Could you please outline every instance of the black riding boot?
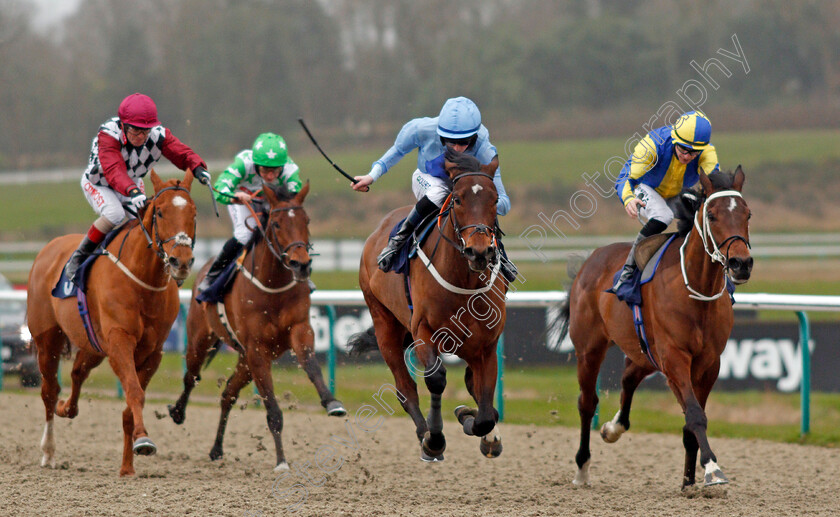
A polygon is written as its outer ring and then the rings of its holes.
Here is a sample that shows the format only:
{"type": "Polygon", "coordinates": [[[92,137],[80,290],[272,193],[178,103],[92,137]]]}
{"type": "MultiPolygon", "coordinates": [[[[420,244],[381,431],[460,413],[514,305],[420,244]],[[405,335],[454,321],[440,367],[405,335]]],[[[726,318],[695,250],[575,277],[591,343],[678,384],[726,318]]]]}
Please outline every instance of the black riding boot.
{"type": "Polygon", "coordinates": [[[197,292],[201,293],[210,287],[224,270],[238,257],[244,247],[236,238],[231,238],[226,242],[205,276],[202,280],[198,287],[197,292]]]}
{"type": "Polygon", "coordinates": [[[426,217],[440,209],[424,195],[417,203],[406,218],[397,232],[389,241],[387,245],[377,257],[377,261],[380,269],[388,273],[392,268],[396,254],[402,247],[417,227],[426,217]]]}
{"type": "Polygon", "coordinates": [[[607,292],[616,293],[619,288],[631,278],[637,269],[635,257],[635,249],[639,242],[650,236],[658,234],[667,229],[667,224],[651,218],[640,231],[632,245],[621,273],[617,281],[607,292]]]}
{"type": "Polygon", "coordinates": [[[86,235],[80,244],[78,248],[74,251],[65,267],[66,278],[74,283],[76,280],[76,273],[83,262],[95,251],[99,244],[99,243],[93,241],[86,235]]]}
{"type": "Polygon", "coordinates": [[[500,232],[498,232],[496,240],[499,248],[501,264],[500,268],[503,275],[510,284],[517,279],[518,271],[515,265],[508,257],[502,242],[500,232]]]}

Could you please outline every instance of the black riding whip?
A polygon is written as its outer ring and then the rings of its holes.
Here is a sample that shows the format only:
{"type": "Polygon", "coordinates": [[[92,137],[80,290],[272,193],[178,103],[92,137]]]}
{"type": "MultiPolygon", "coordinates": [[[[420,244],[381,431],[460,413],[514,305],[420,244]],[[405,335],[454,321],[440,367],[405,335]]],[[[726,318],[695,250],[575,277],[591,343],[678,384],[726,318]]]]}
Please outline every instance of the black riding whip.
{"type": "Polygon", "coordinates": [[[328,162],[340,173],[354,184],[359,182],[355,178],[351,176],[347,173],[331,160],[318,144],[314,137],[309,130],[302,118],[298,118],[298,121],[307,135],[311,141],[328,162]]]}

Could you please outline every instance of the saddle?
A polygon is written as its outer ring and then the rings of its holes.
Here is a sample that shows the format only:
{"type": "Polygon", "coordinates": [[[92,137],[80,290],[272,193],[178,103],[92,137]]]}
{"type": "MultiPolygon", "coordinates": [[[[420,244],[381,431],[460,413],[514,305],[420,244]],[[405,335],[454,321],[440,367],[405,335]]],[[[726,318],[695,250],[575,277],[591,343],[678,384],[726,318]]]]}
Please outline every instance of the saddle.
{"type": "MultiPolygon", "coordinates": [[[[416,256],[418,246],[422,245],[437,220],[438,213],[435,211],[434,216],[430,216],[419,225],[414,234],[414,238],[408,240],[396,254],[391,271],[407,276],[409,273],[410,260],[416,256]]],[[[389,235],[389,238],[394,236],[402,225],[405,219],[402,219],[393,227],[389,235]]]]}
{"type": "Polygon", "coordinates": [[[56,298],[63,299],[77,296],[78,286],[81,286],[81,291],[85,291],[90,268],[97,258],[105,254],[105,249],[115,238],[122,228],[116,228],[108,233],[96,251],[89,256],[80,266],[76,274],[77,283],[72,283],[65,273],[66,261],[62,266],[62,272],[56,284],[51,292],[52,296],[56,298]]]}

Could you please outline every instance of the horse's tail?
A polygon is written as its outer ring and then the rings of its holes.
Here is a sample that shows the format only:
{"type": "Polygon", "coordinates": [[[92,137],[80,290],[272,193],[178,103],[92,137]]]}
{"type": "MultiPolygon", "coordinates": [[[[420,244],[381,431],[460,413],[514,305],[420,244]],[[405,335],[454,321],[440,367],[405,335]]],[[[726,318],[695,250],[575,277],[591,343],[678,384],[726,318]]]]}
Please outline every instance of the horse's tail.
{"type": "Polygon", "coordinates": [[[206,369],[215,357],[222,347],[223,343],[222,340],[216,340],[214,344],[210,348],[207,353],[207,357],[204,364],[203,369],[206,369]]]}
{"type": "Polygon", "coordinates": [[[378,343],[374,332],[374,328],[370,327],[365,331],[352,335],[348,341],[347,346],[349,350],[349,355],[354,356],[358,356],[368,351],[378,350],[378,343]]]}
{"type": "MultiPolygon", "coordinates": [[[[571,285],[566,292],[566,296],[553,313],[553,317],[548,322],[546,330],[547,335],[556,338],[556,344],[558,347],[568,334],[569,326],[571,285]]],[[[567,273],[570,280],[573,281],[582,267],[588,255],[573,255],[569,257],[567,264],[567,273]]],[[[550,341],[555,342],[554,338],[550,341]]]]}

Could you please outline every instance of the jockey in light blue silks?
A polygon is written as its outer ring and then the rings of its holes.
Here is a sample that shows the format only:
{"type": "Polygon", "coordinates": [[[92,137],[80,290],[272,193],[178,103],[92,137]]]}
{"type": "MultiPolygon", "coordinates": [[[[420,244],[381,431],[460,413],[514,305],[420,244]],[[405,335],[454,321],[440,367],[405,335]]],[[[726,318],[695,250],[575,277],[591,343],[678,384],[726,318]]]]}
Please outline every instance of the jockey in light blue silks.
{"type": "Polygon", "coordinates": [[[699,180],[698,169],[702,168],[707,174],[720,170],[716,150],[710,142],[712,129],[709,119],[701,111],[691,111],[683,114],[672,126],[664,126],[650,131],[636,146],[633,153],[624,165],[615,184],[616,192],[623,203],[628,216],[639,219],[644,225],[634,242],[620,276],[610,291],[614,293],[633,276],[636,270],[634,252],[638,243],[645,238],[663,232],[674,218],[681,191],[693,187],[699,180]]]}
{"type": "MultiPolygon", "coordinates": [[[[489,131],[481,122],[480,111],[474,102],[464,96],[446,100],[438,117],[426,117],[414,119],[405,124],[399,133],[394,144],[380,159],[373,163],[371,170],[367,175],[354,177],[359,181],[352,186],[354,190],[364,192],[369,190],[369,186],[382,176],[412,150],[418,149],[417,168],[412,177],[412,189],[418,201],[394,236],[390,240],[378,257],[379,268],[389,272],[396,254],[416,228],[426,217],[440,209],[452,188],[452,183],[444,168],[444,154],[446,147],[476,157],[482,165],[490,165],[498,195],[497,215],[506,215],[510,209],[510,200],[502,183],[497,149],[489,140],[489,131]]],[[[502,271],[510,283],[516,278],[517,270],[504,254],[500,239],[498,239],[500,250],[503,256],[502,271]]]]}

